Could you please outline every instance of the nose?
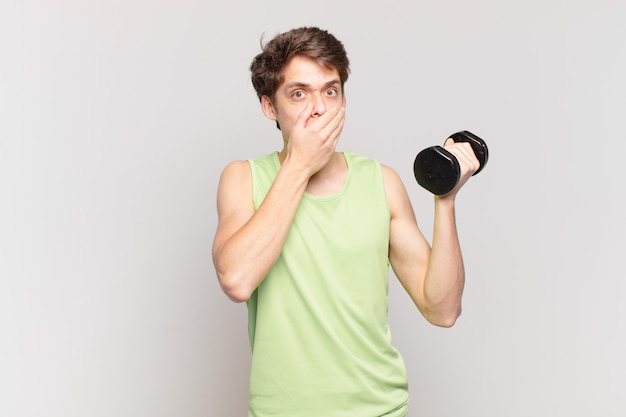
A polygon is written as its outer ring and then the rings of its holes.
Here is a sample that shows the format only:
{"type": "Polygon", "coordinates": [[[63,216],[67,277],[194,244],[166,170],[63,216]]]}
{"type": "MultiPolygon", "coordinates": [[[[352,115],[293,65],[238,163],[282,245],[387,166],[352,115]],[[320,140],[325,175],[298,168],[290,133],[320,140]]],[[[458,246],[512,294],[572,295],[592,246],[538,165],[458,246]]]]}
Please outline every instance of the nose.
{"type": "Polygon", "coordinates": [[[312,97],[314,108],[313,106],[313,111],[312,115],[315,117],[318,117],[322,115],[326,112],[326,105],[322,96],[320,95],[316,95],[312,97]]]}

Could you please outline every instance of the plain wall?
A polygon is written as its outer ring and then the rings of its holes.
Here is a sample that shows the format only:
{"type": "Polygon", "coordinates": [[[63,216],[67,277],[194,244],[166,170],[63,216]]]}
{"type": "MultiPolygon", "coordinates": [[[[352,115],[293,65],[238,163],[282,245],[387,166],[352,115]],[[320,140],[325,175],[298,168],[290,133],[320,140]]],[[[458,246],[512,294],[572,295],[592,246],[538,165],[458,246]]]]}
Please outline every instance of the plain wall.
{"type": "Polygon", "coordinates": [[[296,26],[315,25],[330,30],[345,43],[353,69],[346,87],[348,119],[339,148],[365,154],[395,168],[404,179],[421,227],[430,241],[433,200],[412,178],[412,161],[419,150],[442,142],[449,134],[465,128],[486,139],[490,149],[489,163],[458,195],[457,220],[466,263],[467,280],[463,314],[452,330],[428,326],[390,273],[390,320],[395,344],[404,354],[410,381],[412,415],[436,417],[626,416],[626,363],[623,183],[626,51],[626,7],[623,1],[568,1],[321,1],[310,3],[270,0],[256,2],[0,0],[0,416],[102,417],[246,416],[249,353],[245,305],[230,302],[217,284],[210,253],[216,222],[215,192],[221,170],[230,160],[254,157],[281,148],[281,138],[273,123],[263,117],[249,79],[248,67],[261,39],[296,26]]]}

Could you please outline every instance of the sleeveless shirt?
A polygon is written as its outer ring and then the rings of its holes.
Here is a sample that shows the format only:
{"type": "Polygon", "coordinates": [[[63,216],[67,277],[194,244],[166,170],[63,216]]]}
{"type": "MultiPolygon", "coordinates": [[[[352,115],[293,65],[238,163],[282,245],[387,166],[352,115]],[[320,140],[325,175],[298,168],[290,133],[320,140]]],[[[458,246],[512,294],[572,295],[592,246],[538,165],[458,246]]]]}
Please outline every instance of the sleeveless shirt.
{"type": "MultiPolygon", "coordinates": [[[[280,256],[269,273],[248,300],[248,328],[252,357],[250,381],[249,417],[399,417],[407,414],[408,386],[403,358],[392,344],[388,320],[388,254],[390,217],[380,164],[374,160],[349,152],[343,152],[349,173],[342,190],[326,197],[304,193],[280,256]]],[[[278,153],[274,153],[249,161],[252,177],[254,207],[259,209],[280,168],[278,153]]]]}

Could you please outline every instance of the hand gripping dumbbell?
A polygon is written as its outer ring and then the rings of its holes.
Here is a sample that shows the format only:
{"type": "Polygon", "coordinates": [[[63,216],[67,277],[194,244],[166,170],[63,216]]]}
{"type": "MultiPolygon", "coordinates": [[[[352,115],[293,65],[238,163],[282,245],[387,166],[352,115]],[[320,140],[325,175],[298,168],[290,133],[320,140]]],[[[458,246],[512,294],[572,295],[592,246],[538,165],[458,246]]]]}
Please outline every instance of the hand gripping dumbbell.
{"type": "MultiPolygon", "coordinates": [[[[434,146],[422,150],[416,157],[414,163],[414,174],[418,184],[435,195],[443,195],[448,193],[454,189],[458,182],[461,174],[460,166],[456,157],[442,146],[434,146]]],[[[484,167],[488,160],[488,149],[485,141],[473,134],[467,131],[461,131],[449,136],[456,142],[469,142],[480,164],[479,168],[473,175],[478,174],[484,167]]]]}

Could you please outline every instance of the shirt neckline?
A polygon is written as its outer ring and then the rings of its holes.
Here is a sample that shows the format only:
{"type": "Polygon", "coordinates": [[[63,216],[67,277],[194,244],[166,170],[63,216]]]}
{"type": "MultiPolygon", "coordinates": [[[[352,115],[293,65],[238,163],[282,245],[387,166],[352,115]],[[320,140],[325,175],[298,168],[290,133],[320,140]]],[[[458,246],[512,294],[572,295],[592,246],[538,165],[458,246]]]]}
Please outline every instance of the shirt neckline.
{"type": "MultiPolygon", "coordinates": [[[[303,195],[304,199],[315,201],[327,201],[334,200],[343,196],[350,180],[352,171],[352,161],[350,157],[349,152],[341,151],[342,156],[343,156],[347,166],[348,172],[345,179],[344,183],[340,190],[335,193],[327,195],[320,196],[311,194],[305,191],[303,195]]],[[[280,152],[276,151],[273,154],[273,158],[276,169],[280,170],[281,166],[280,161],[278,156],[280,152]]]]}

